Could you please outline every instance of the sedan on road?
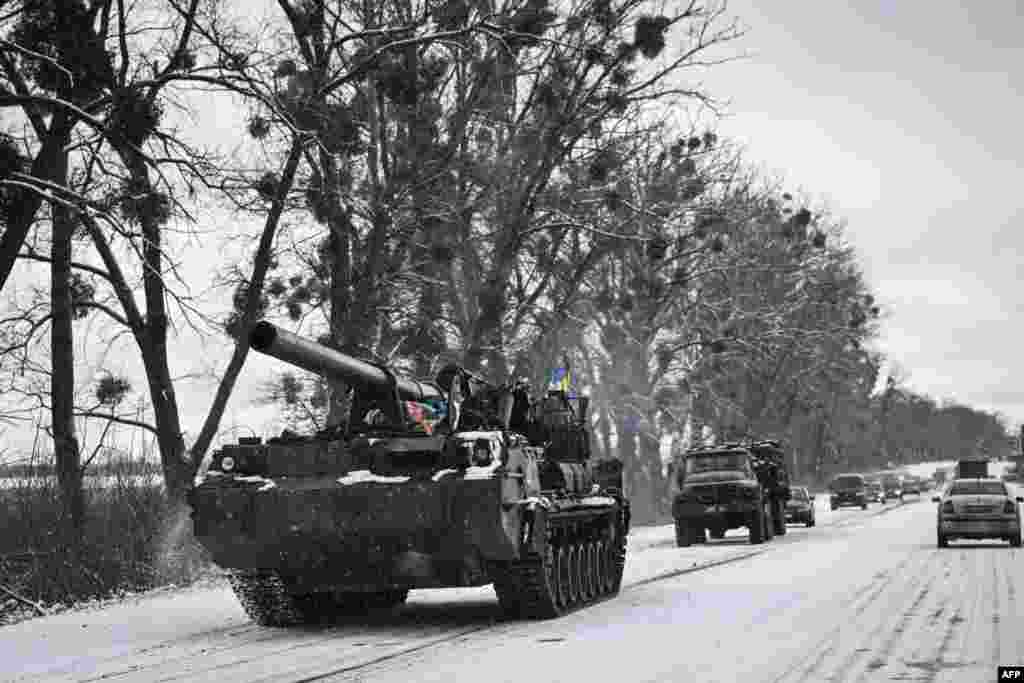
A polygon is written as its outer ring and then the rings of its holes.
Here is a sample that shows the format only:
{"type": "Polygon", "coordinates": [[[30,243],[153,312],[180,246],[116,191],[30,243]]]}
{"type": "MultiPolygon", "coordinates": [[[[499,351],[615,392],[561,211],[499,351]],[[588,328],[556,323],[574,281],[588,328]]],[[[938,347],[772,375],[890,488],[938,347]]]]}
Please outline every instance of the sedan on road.
{"type": "Polygon", "coordinates": [[[814,504],[815,496],[809,493],[805,487],[793,487],[791,490],[791,496],[785,507],[785,523],[802,523],[808,527],[812,527],[816,524],[814,504]]]}
{"type": "Polygon", "coordinates": [[[830,492],[830,507],[833,511],[845,506],[858,506],[866,510],[868,506],[865,478],[858,474],[843,474],[834,478],[829,486],[830,492]]]}
{"type": "Polygon", "coordinates": [[[956,479],[948,486],[942,495],[933,497],[933,502],[939,503],[937,518],[937,543],[939,547],[947,547],[949,540],[964,538],[973,539],[996,538],[1009,541],[1011,547],[1021,547],[1021,524],[1018,503],[1024,502],[1024,497],[1013,495],[1005,483],[997,479],[956,479]]]}

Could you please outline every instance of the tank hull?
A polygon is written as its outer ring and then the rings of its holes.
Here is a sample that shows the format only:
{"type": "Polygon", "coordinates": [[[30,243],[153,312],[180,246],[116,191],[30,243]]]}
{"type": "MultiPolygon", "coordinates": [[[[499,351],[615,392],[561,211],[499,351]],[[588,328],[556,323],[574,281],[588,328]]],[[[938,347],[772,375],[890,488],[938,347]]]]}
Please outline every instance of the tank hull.
{"type": "Polygon", "coordinates": [[[511,476],[482,479],[453,478],[411,482],[361,481],[340,484],[337,477],[290,479],[223,478],[197,486],[193,495],[195,535],[219,566],[230,569],[256,569],[320,576],[336,586],[354,588],[402,586],[414,588],[487,584],[485,567],[488,560],[513,560],[519,557],[522,517],[517,480],[511,476]]]}
{"type": "Polygon", "coordinates": [[[616,521],[622,510],[618,499],[598,496],[551,500],[543,496],[526,498],[521,493],[521,478],[513,474],[498,474],[484,478],[450,475],[427,480],[387,481],[402,478],[325,476],[309,478],[213,477],[196,487],[191,495],[195,535],[219,567],[232,570],[262,570],[289,576],[311,589],[370,591],[392,588],[435,588],[485,585],[493,580],[488,568],[543,552],[547,540],[544,530],[551,524],[616,521]],[[538,525],[536,517],[542,514],[545,520],[538,525]]]}

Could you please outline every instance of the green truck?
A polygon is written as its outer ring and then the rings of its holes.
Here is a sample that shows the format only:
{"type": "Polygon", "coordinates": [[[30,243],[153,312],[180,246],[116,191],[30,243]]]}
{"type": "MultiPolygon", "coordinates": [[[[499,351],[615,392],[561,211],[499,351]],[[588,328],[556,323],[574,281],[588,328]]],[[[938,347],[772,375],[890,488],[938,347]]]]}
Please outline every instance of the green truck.
{"type": "Polygon", "coordinates": [[[685,452],[675,467],[678,490],[672,506],[677,546],[682,547],[705,542],[707,532],[714,539],[723,538],[729,529],[748,527],[750,544],[759,544],[786,533],[785,506],[791,495],[783,448],[779,441],[765,440],[728,443],[691,449],[685,452]]]}

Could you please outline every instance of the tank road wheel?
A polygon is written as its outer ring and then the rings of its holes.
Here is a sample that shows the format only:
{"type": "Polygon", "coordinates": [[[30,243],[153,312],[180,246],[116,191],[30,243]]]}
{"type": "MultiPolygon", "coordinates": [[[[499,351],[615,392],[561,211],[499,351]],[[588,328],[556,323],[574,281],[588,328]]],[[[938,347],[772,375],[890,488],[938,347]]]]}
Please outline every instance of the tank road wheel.
{"type": "Polygon", "coordinates": [[[595,592],[598,597],[604,596],[607,591],[607,585],[608,565],[607,560],[608,556],[606,543],[603,539],[595,542],[595,592]]]}
{"type": "Polygon", "coordinates": [[[616,533],[609,542],[610,558],[609,570],[611,582],[607,592],[610,596],[618,593],[620,589],[623,576],[627,550],[626,536],[616,533]]]}
{"type": "Polygon", "coordinates": [[[587,603],[590,599],[590,579],[589,565],[590,561],[589,552],[589,544],[585,542],[577,542],[579,558],[579,587],[580,603],[587,603]]]}
{"type": "Polygon", "coordinates": [[[253,621],[262,626],[278,627],[295,625],[313,620],[316,615],[307,609],[313,605],[302,604],[289,594],[285,585],[276,572],[266,571],[237,571],[229,573],[229,583],[246,613],[253,621]]]}
{"type": "Polygon", "coordinates": [[[749,537],[750,544],[760,544],[765,542],[765,517],[763,508],[760,508],[752,512],[748,521],[749,537]]]}
{"type": "Polygon", "coordinates": [[[568,555],[569,559],[568,606],[573,607],[577,605],[580,601],[580,548],[578,543],[570,543],[568,555]]]}
{"type": "Polygon", "coordinates": [[[675,522],[675,527],[676,543],[677,547],[688,547],[692,545],[693,541],[690,525],[684,520],[677,519],[675,522]]]}
{"type": "Polygon", "coordinates": [[[613,542],[607,538],[602,541],[603,546],[602,571],[602,594],[607,595],[613,591],[614,577],[614,559],[613,542]]]}
{"type": "Polygon", "coordinates": [[[596,541],[588,541],[586,544],[586,552],[587,562],[585,566],[585,570],[587,577],[587,585],[588,601],[596,600],[600,595],[600,583],[598,571],[598,546],[596,541]]]}
{"type": "Polygon", "coordinates": [[[597,586],[599,582],[597,572],[597,544],[592,541],[588,541],[584,547],[585,548],[584,555],[587,559],[587,563],[584,565],[583,569],[587,576],[587,581],[583,583],[587,588],[587,602],[595,600],[601,593],[597,586]]]}
{"type": "Polygon", "coordinates": [[[568,544],[562,544],[558,547],[557,558],[557,579],[556,583],[557,595],[557,605],[563,610],[571,604],[569,596],[571,579],[571,570],[569,548],[568,544]]]}
{"type": "Polygon", "coordinates": [[[604,594],[604,572],[603,568],[604,558],[604,544],[602,540],[593,541],[593,559],[592,576],[594,595],[595,599],[601,598],[604,594]]]}

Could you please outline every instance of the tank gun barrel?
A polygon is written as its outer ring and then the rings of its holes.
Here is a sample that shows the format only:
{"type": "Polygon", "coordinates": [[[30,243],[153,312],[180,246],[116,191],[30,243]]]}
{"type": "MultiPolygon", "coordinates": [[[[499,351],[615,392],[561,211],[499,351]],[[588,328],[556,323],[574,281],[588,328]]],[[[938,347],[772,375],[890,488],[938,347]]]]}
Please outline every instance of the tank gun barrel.
{"type": "Polygon", "coordinates": [[[254,326],[249,338],[251,347],[257,351],[326,378],[377,391],[387,390],[394,380],[398,395],[402,400],[417,401],[445,398],[440,389],[434,385],[396,376],[376,365],[363,361],[284,330],[266,321],[261,321],[254,326]]]}

